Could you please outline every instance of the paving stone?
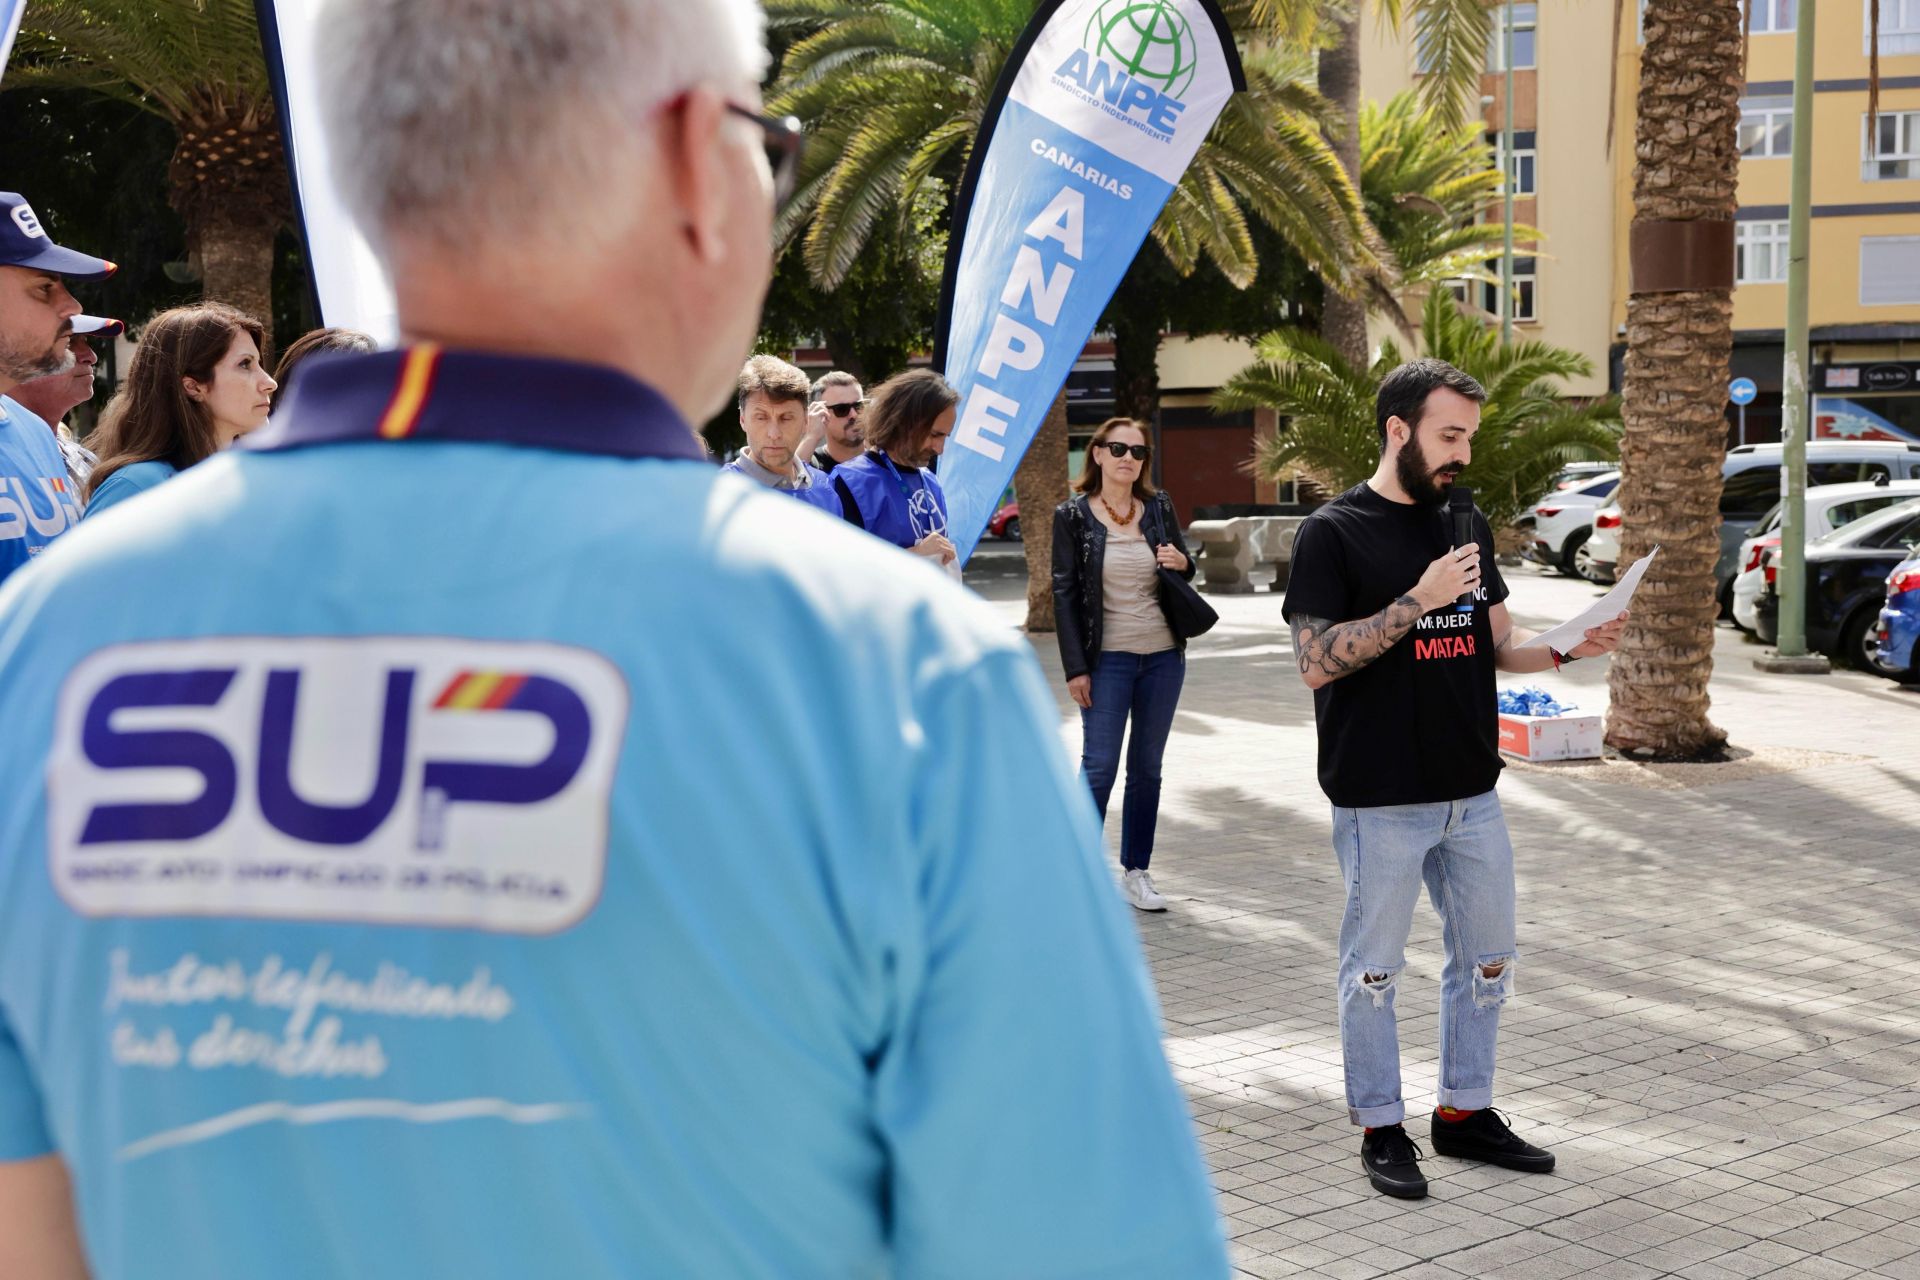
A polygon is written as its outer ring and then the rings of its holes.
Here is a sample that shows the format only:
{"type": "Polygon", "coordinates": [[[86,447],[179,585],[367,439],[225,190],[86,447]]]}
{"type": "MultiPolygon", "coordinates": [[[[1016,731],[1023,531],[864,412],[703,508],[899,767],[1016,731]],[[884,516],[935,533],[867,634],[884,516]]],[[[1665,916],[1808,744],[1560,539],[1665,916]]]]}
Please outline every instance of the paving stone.
{"type": "MultiPolygon", "coordinates": [[[[1216,598],[1222,622],[1188,649],[1186,684],[1166,758],[1154,877],[1173,909],[1136,920],[1162,1002],[1167,1048],[1235,1231],[1234,1260],[1242,1275],[1498,1280],[1880,1276],[1920,1280],[1920,831],[1920,694],[1856,672],[1817,677],[1762,676],[1749,665],[1756,649],[1725,626],[1717,632],[1711,715],[1753,759],[1795,762],[1768,774],[1639,786],[1635,767],[1509,769],[1499,788],[1514,840],[1520,939],[1514,998],[1504,1011],[1496,1099],[1520,1133],[1557,1151],[1557,1175],[1539,1178],[1430,1157],[1430,1200],[1390,1202],[1367,1187],[1346,1117],[1333,977],[1343,896],[1316,776],[1312,699],[1295,674],[1279,595],[1216,598]]],[[[1398,1005],[1409,1132],[1425,1145],[1435,1084],[1440,928],[1426,903],[1416,914],[1398,1005]]],[[[1507,573],[1516,621],[1535,628],[1572,615],[1596,594],[1582,583],[1521,569],[1507,573]]],[[[1503,686],[1537,684],[1596,713],[1606,709],[1606,664],[1578,663],[1557,674],[1500,678],[1503,686]]],[[[1078,715],[1066,701],[1051,637],[1034,637],[1058,698],[1063,743],[1078,754],[1078,715]]],[[[1023,593],[1013,581],[988,597],[1017,625],[1023,593]]],[[[1117,865],[1118,803],[1107,834],[1117,865]]]]}

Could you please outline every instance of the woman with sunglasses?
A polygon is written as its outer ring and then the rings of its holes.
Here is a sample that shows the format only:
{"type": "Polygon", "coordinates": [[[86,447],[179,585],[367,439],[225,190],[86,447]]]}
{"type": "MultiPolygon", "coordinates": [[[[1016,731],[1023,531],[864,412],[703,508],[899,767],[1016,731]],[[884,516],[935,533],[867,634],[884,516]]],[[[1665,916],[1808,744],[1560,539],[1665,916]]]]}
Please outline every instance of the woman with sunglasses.
{"type": "Polygon", "coordinates": [[[1058,640],[1069,694],[1081,710],[1083,736],[1082,768],[1103,821],[1119,767],[1123,737],[1128,739],[1121,836],[1123,888],[1127,902],[1140,911],[1164,911],[1167,905],[1149,875],[1161,785],[1162,759],[1184,680],[1184,642],[1173,634],[1159,601],[1159,572],[1163,567],[1190,579],[1194,572],[1170,499],[1148,479],[1149,444],[1143,426],[1130,418],[1111,418],[1096,429],[1074,494],[1054,512],[1052,575],[1058,640]]]}

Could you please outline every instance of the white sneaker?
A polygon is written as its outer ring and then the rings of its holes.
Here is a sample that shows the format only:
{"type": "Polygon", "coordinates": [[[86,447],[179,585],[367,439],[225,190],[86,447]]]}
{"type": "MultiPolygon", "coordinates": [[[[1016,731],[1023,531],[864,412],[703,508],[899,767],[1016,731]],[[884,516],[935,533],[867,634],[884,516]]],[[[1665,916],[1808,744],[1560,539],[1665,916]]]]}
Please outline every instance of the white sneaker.
{"type": "Polygon", "coordinates": [[[1138,910],[1146,912],[1167,911],[1168,904],[1166,899],[1158,893],[1148,872],[1142,869],[1126,871],[1123,880],[1123,893],[1129,904],[1138,910]]]}

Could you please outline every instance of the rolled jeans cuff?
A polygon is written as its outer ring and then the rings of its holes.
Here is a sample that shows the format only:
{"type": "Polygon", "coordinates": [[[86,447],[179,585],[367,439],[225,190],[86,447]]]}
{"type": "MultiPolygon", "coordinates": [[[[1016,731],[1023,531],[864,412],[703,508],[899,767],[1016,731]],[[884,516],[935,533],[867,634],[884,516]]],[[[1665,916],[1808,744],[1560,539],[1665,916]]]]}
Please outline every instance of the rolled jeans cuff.
{"type": "Polygon", "coordinates": [[[1490,1086],[1465,1089],[1451,1089],[1441,1088],[1437,1090],[1437,1105],[1460,1111],[1472,1111],[1490,1108],[1492,1101],[1492,1090],[1490,1086]]]}
{"type": "Polygon", "coordinates": [[[1352,1125],[1375,1128],[1390,1126],[1403,1123],[1406,1114],[1403,1100],[1366,1108],[1349,1107],[1349,1113],[1352,1125]]]}

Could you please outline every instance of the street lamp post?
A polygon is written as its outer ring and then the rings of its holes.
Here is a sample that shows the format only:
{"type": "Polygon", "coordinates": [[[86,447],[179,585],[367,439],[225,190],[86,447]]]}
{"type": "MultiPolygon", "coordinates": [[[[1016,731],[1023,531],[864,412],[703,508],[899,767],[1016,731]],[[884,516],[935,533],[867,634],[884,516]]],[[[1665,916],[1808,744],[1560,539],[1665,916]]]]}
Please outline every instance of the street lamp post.
{"type": "Polygon", "coordinates": [[[1512,1],[1502,5],[1502,35],[1504,78],[1504,101],[1502,119],[1500,164],[1503,178],[1503,204],[1504,224],[1500,321],[1503,344],[1511,345],[1514,309],[1514,184],[1512,135],[1514,130],[1514,59],[1513,54],[1514,8],[1512,1]]]}

